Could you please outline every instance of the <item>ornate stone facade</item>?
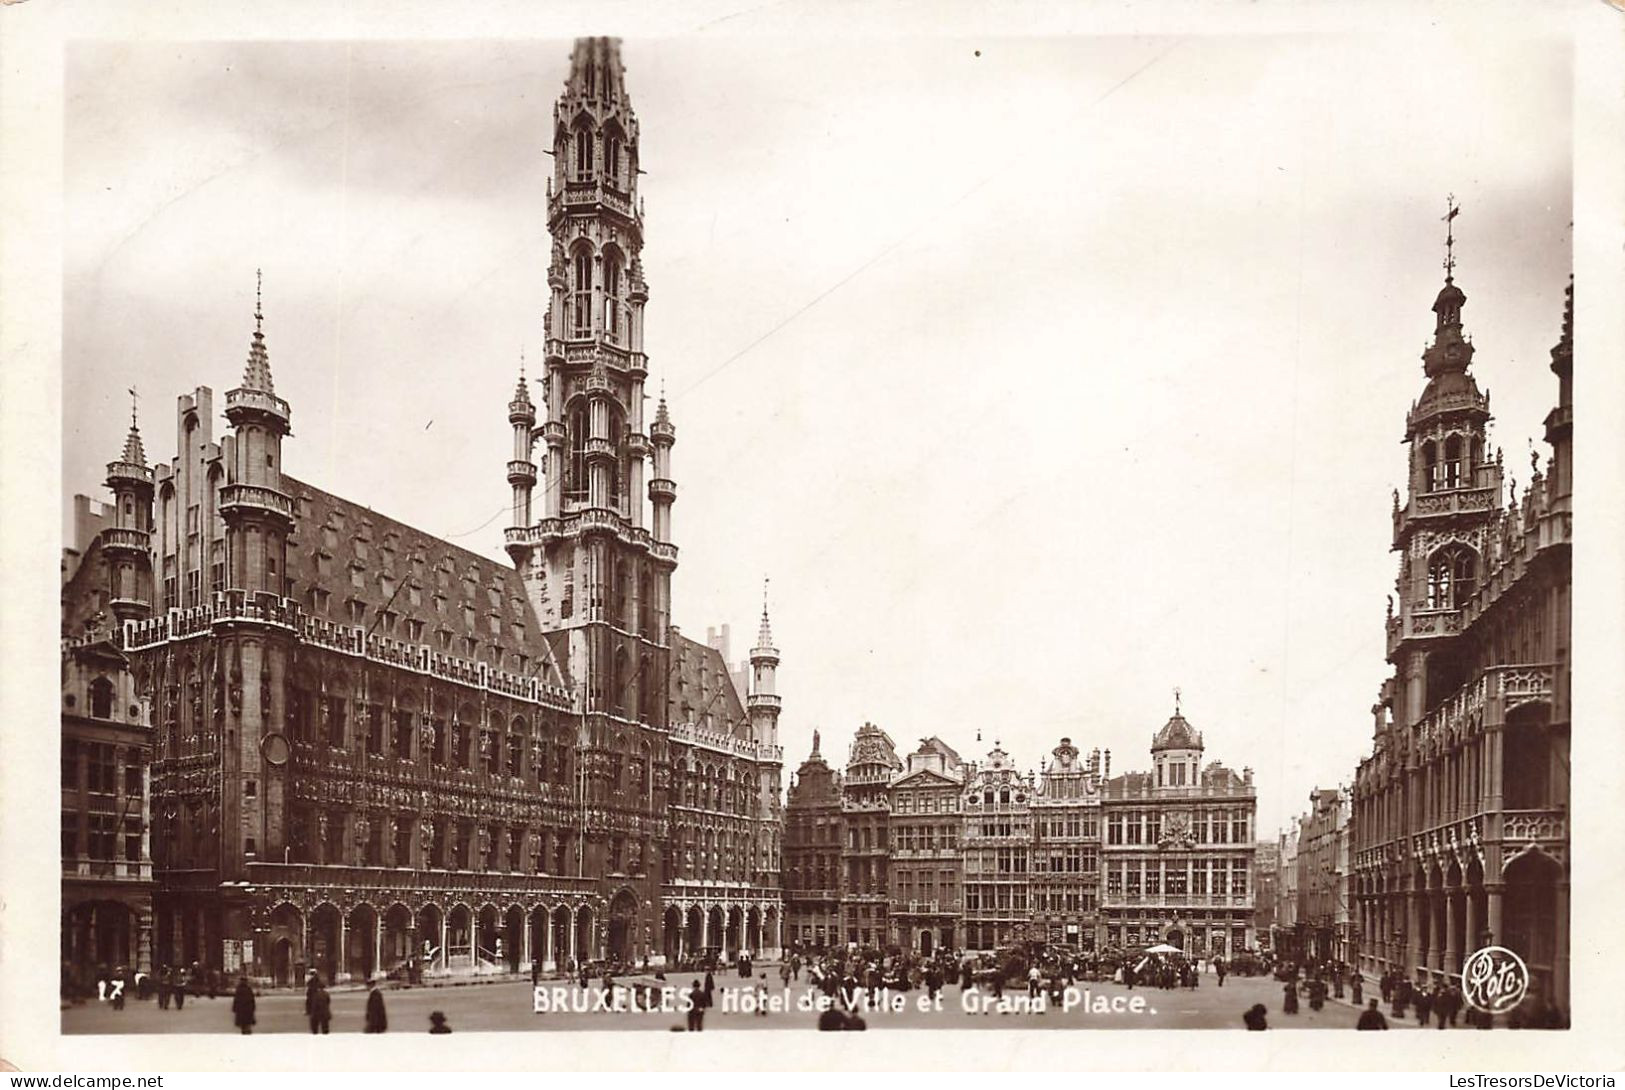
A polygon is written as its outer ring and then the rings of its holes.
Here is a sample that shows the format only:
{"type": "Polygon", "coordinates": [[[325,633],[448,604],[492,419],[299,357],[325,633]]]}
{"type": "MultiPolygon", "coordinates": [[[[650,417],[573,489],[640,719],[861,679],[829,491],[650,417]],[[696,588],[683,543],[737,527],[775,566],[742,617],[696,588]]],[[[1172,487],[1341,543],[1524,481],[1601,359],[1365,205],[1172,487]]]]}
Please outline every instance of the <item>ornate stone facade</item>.
{"type": "Polygon", "coordinates": [[[1203,738],[1177,710],[1152,740],[1153,771],[1106,779],[1101,812],[1104,824],[1102,918],[1105,944],[1128,949],[1163,942],[1201,956],[1228,955],[1257,947],[1253,859],[1256,848],[1256,797],[1251,768],[1238,774],[1215,761],[1202,766],[1203,738]]]}
{"type": "Polygon", "coordinates": [[[1436,338],[1423,357],[1427,385],[1405,418],[1410,470],[1406,501],[1394,498],[1394,548],[1402,558],[1386,624],[1391,675],[1374,706],[1374,751],[1358,766],[1349,843],[1354,871],[1355,943],[1362,969],[1428,981],[1457,976],[1471,951],[1491,943],[1512,947],[1531,968],[1536,1003],[1568,1010],[1569,691],[1572,509],[1572,286],[1550,369],[1558,376],[1558,402],[1544,422],[1551,451],[1543,470],[1535,454],[1522,497],[1504,495],[1502,454],[1490,458],[1483,433],[1490,406],[1469,371],[1474,348],[1461,327],[1465,294],[1453,283],[1453,268],[1435,302],[1436,338]]]}
{"type": "Polygon", "coordinates": [[[615,41],[579,40],[555,115],[548,220],[553,239],[541,426],[523,376],[506,411],[515,446],[506,471],[513,498],[509,569],[284,474],[280,462],[293,411],[275,392],[259,306],[242,383],[224,398],[231,434],[213,439],[212,393],[203,387],[178,402],[179,454],[155,473],[128,452],[109,472],[123,522],[102,532],[102,548],[120,559],[111,583],[122,626],[114,638],[156,728],[153,778],[157,956],[292,983],[309,967],[333,979],[382,973],[470,973],[604,959],[626,962],[777,949],[781,917],[777,655],[764,616],[748,694],[738,693],[718,652],[681,636],[670,617],[673,422],[664,401],[645,425],[639,138],[615,41]],[[540,479],[546,500],[533,519],[530,494],[540,479]]]}

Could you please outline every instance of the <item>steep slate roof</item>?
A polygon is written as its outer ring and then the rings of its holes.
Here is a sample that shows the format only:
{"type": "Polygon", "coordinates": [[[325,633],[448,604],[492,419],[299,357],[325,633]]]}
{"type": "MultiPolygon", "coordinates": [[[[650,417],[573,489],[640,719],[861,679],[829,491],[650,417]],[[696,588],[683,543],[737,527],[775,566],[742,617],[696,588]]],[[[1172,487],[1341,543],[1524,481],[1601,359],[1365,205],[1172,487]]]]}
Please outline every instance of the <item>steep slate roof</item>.
{"type": "Polygon", "coordinates": [[[474,553],[284,474],[283,489],[294,498],[298,513],[295,534],[288,542],[288,575],[293,581],[291,594],[307,612],[340,625],[361,625],[374,632],[540,679],[551,685],[570,685],[562,670],[568,660],[558,634],[543,633],[532,610],[519,573],[506,564],[474,553]],[[398,618],[391,632],[373,626],[385,607],[398,618]],[[467,639],[475,640],[470,656],[467,639]]]}
{"type": "Polygon", "coordinates": [[[749,740],[751,735],[741,696],[732,682],[728,666],[719,650],[689,639],[674,631],[671,642],[671,684],[669,690],[668,721],[673,724],[693,723],[702,728],[728,730],[734,737],[749,740]]]}

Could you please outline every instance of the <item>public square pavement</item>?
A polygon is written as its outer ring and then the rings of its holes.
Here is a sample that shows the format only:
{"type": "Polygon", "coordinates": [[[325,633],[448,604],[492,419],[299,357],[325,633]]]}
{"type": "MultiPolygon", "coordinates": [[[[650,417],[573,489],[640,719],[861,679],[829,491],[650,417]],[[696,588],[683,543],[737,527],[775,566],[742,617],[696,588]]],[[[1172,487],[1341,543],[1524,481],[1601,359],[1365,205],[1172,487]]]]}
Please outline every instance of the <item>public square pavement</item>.
{"type": "MultiPolygon", "coordinates": [[[[1270,978],[1228,978],[1221,989],[1213,976],[1203,976],[1199,989],[1127,989],[1115,983],[1081,983],[1076,986],[1080,1001],[1072,1010],[967,1013],[961,989],[952,985],[941,991],[941,1010],[920,1010],[923,989],[901,993],[902,1010],[860,1011],[869,1029],[1140,1029],[1243,1028],[1242,1013],[1257,1002],[1266,1005],[1269,1029],[1352,1029],[1359,1013],[1348,1000],[1328,999],[1323,1010],[1314,1013],[1302,999],[1298,1015],[1281,1014],[1282,985],[1270,978]],[[1136,998],[1145,1004],[1138,1011],[1129,1007],[1136,998]]],[[[602,987],[591,984],[583,1001],[574,985],[548,981],[544,988],[566,988],[566,1002],[590,1007],[585,1011],[534,1013],[528,981],[386,989],[388,1032],[427,1032],[430,1011],[443,1011],[453,1032],[536,1030],[638,1030],[663,1033],[684,1026],[686,1016],[677,1009],[636,1011],[591,1009],[601,1003],[602,987]]],[[[158,1009],[155,1000],[129,1000],[121,1012],[96,1001],[63,1009],[61,1024],[63,1034],[236,1033],[229,992],[215,999],[190,997],[182,1011],[158,1009]]],[[[792,984],[787,997],[775,969],[768,968],[769,994],[782,1008],[763,1015],[724,1009],[742,994],[747,983],[735,974],[717,974],[716,1005],[705,1016],[704,1031],[816,1028],[819,1013],[809,1005],[814,995],[804,981],[792,984]]],[[[254,1033],[309,1033],[301,992],[279,991],[258,995],[254,1033]]],[[[332,1033],[362,1032],[366,990],[343,988],[332,991],[332,1033]]],[[[695,976],[674,973],[667,984],[686,991],[695,976]]],[[[1393,1028],[1416,1028],[1415,1016],[1402,1022],[1389,1018],[1393,1028]]],[[[1010,989],[1006,999],[1025,998],[1025,992],[1010,989]]],[[[970,1005],[988,994],[972,992],[970,1005]]]]}

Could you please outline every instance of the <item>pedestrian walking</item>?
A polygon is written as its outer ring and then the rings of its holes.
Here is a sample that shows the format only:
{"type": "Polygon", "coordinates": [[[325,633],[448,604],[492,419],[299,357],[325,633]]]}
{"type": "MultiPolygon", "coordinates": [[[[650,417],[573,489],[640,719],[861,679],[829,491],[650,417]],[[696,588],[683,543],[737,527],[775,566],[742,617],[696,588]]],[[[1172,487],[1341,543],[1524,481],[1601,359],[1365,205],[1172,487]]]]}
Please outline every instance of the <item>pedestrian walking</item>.
{"type": "Polygon", "coordinates": [[[1262,1004],[1256,1004],[1243,1014],[1243,1018],[1247,1031],[1262,1031],[1268,1029],[1266,1020],[1267,1010],[1262,1004]]]}
{"type": "Polygon", "coordinates": [[[174,1003],[174,1009],[178,1012],[183,1008],[186,995],[185,970],[177,965],[172,972],[172,996],[174,1003]]]}
{"type": "Polygon", "coordinates": [[[1352,1002],[1357,1006],[1362,1004],[1363,977],[1357,970],[1351,974],[1350,987],[1352,1002]]]}
{"type": "Polygon", "coordinates": [[[758,1016],[766,1017],[768,1013],[768,993],[767,976],[765,972],[759,976],[756,988],[757,1008],[758,1016]]]}
{"type": "Polygon", "coordinates": [[[1432,998],[1426,990],[1419,988],[1415,990],[1413,999],[1417,1021],[1420,1026],[1426,1027],[1431,1012],[1432,998]]]}
{"type": "Polygon", "coordinates": [[[707,998],[699,980],[695,980],[689,993],[689,1005],[686,1014],[686,1027],[688,1032],[697,1032],[702,1031],[707,998]]]}
{"type": "Polygon", "coordinates": [[[452,1032],[445,1014],[440,1010],[430,1012],[429,1019],[431,1026],[427,1033],[434,1034],[448,1034],[452,1032]]]}
{"type": "Polygon", "coordinates": [[[168,1009],[170,1004],[171,988],[170,971],[168,966],[161,966],[156,973],[157,980],[156,984],[158,1004],[159,1009],[168,1009]]]}
{"type": "Polygon", "coordinates": [[[1295,980],[1288,980],[1285,984],[1283,990],[1283,1004],[1282,1013],[1296,1015],[1299,1008],[1297,986],[1295,980]]]}
{"type": "Polygon", "coordinates": [[[704,985],[703,989],[704,997],[704,1008],[709,1009],[713,1006],[714,1002],[715,983],[713,974],[711,970],[707,970],[704,979],[704,985]]]}
{"type": "Polygon", "coordinates": [[[387,1031],[387,1016],[382,992],[378,989],[376,981],[369,981],[369,992],[365,1010],[364,1033],[383,1033],[387,1031]]]}
{"type": "Polygon", "coordinates": [[[114,972],[112,983],[112,1004],[114,1010],[123,1010],[125,1003],[125,992],[130,984],[130,976],[126,968],[121,965],[114,972]]]}
{"type": "Polygon", "coordinates": [[[331,1015],[331,996],[318,979],[316,990],[308,999],[309,1015],[312,1034],[328,1034],[330,1029],[331,1015]]]}
{"type": "Polygon", "coordinates": [[[1368,1003],[1367,1009],[1362,1012],[1356,1024],[1356,1030],[1386,1030],[1390,1027],[1378,1008],[1380,1002],[1375,998],[1371,998],[1368,1003]]]}
{"type": "Polygon", "coordinates": [[[1040,988],[1041,976],[1040,971],[1036,965],[1029,968],[1027,975],[1028,981],[1029,997],[1036,999],[1040,994],[1040,988]]]}
{"type": "MultiPolygon", "coordinates": [[[[232,1008],[235,1023],[240,1029],[241,1034],[248,1035],[252,1033],[252,1028],[255,1023],[256,997],[245,976],[240,976],[234,995],[232,1008]]],[[[177,1009],[179,1009],[182,992],[176,991],[177,1009]]]]}
{"type": "Polygon", "coordinates": [[[1217,979],[1217,985],[1222,988],[1227,974],[1227,965],[1224,959],[1222,957],[1214,959],[1213,965],[1217,979]]]}

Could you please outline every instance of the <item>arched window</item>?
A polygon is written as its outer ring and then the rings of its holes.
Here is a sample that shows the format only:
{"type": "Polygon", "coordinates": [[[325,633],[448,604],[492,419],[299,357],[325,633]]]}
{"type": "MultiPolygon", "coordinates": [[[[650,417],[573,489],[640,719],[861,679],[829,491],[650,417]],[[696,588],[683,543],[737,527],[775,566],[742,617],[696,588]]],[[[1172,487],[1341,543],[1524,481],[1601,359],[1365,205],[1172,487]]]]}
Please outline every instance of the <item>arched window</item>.
{"type": "Polygon", "coordinates": [[[1429,441],[1422,447],[1422,454],[1424,470],[1424,489],[1429,492],[1436,491],[1440,486],[1438,460],[1438,451],[1434,442],[1429,441]]]}
{"type": "Polygon", "coordinates": [[[624,335],[624,304],[622,299],[623,281],[621,262],[619,255],[609,251],[604,258],[604,327],[611,341],[618,343],[624,335]]]}
{"type": "Polygon", "coordinates": [[[588,477],[585,459],[585,443],[588,436],[588,414],[585,406],[579,402],[569,413],[568,432],[570,459],[565,487],[565,500],[581,501],[587,499],[588,477]]]}
{"type": "Polygon", "coordinates": [[[1472,550],[1460,545],[1450,545],[1438,551],[1429,562],[1428,575],[1428,605],[1430,609],[1461,609],[1475,590],[1476,560],[1472,550]]]}
{"type": "Polygon", "coordinates": [[[90,696],[91,714],[93,718],[102,719],[112,719],[112,710],[114,691],[113,683],[105,677],[98,677],[90,684],[90,696]]]}
{"type": "Polygon", "coordinates": [[[1455,489],[1463,486],[1462,441],[1460,435],[1450,435],[1444,444],[1443,487],[1447,489],[1455,489]]]}
{"type": "Polygon", "coordinates": [[[590,181],[593,177],[593,137],[591,132],[585,129],[580,129],[575,132],[575,180],[580,181],[590,181]]]}
{"type": "Polygon", "coordinates": [[[590,335],[592,324],[592,258],[590,252],[584,249],[574,255],[571,310],[573,334],[577,336],[590,335]]]}
{"type": "Polygon", "coordinates": [[[604,145],[604,173],[606,181],[613,185],[618,184],[620,175],[619,162],[621,147],[621,142],[618,136],[612,133],[606,135],[604,145]]]}

